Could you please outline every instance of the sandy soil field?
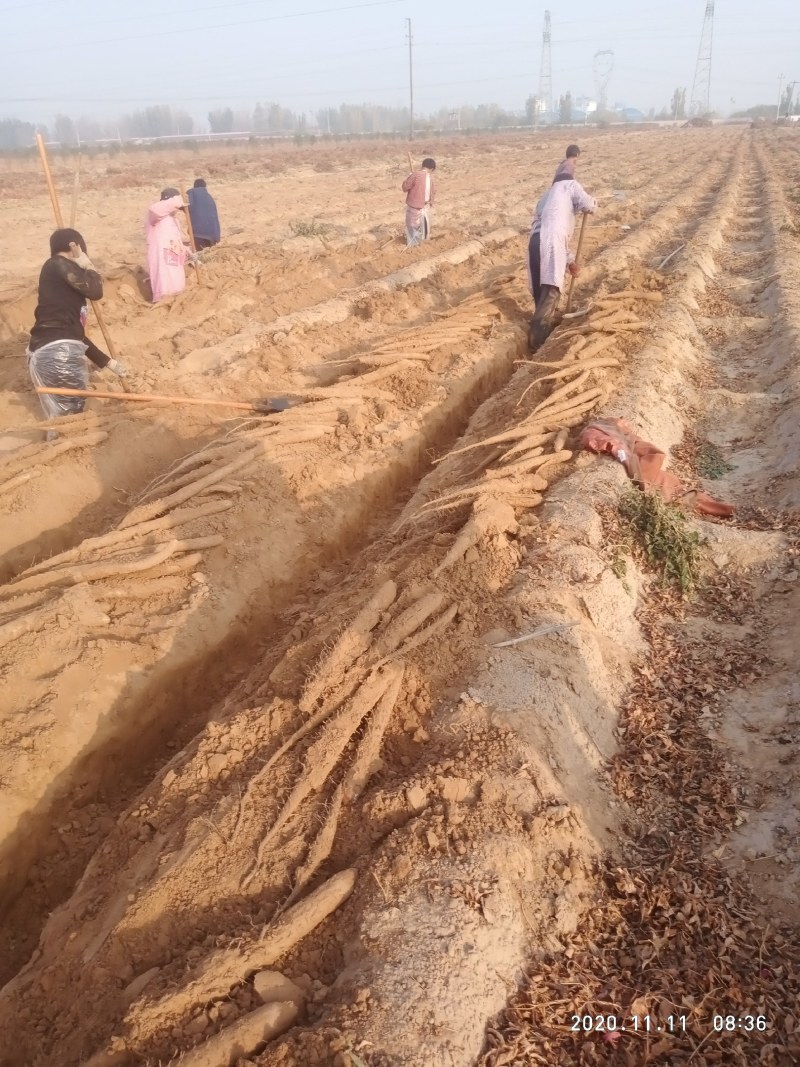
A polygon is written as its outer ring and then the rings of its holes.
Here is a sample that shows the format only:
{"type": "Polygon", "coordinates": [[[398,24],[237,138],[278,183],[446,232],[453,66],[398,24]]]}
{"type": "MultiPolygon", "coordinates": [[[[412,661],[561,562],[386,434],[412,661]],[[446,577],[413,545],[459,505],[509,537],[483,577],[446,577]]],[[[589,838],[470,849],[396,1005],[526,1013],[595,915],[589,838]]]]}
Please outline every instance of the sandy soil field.
{"type": "MultiPolygon", "coordinates": [[[[562,323],[531,362],[525,256],[531,212],[563,154],[563,139],[515,137],[416,144],[439,161],[433,239],[408,251],[401,236],[405,145],[394,143],[120,155],[83,161],[76,219],[107,282],[102,312],[136,391],[248,401],[289,393],[307,401],[280,414],[94,399],[48,443],[23,356],[53,219],[35,161],[0,161],[0,478],[0,903],[0,1066],[5,1067],[445,1067],[800,1064],[800,795],[798,788],[800,601],[800,138],[794,130],[717,129],[587,133],[578,175],[601,206],[589,222],[575,304],[589,313],[562,323]],[[637,539],[625,515],[634,494],[620,464],[578,450],[579,430],[593,417],[620,416],[664,450],[683,481],[737,505],[732,520],[687,519],[701,577],[684,596],[656,570],[659,538],[637,539]],[[179,297],[153,307],[143,296],[142,214],[164,185],[186,184],[203,175],[219,204],[224,236],[179,297]]],[[[75,161],[54,159],[54,175],[68,216],[75,161]]],[[[93,387],[121,391],[119,380],[93,372],[93,387]]]]}

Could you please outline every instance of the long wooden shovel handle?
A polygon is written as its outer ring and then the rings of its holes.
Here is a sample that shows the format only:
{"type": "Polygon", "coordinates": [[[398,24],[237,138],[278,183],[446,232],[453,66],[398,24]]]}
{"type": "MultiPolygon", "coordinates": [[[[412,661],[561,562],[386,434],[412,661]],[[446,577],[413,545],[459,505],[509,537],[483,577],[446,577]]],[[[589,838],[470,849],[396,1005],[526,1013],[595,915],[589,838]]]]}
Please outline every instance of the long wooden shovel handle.
{"type": "MultiPolygon", "coordinates": [[[[187,226],[188,234],[190,241],[190,246],[193,254],[197,255],[197,247],[191,217],[188,199],[188,190],[186,194],[181,194],[184,207],[184,213],[187,226]]],[[[199,263],[195,263],[195,268],[198,285],[200,282],[200,268],[199,263]]]]}
{"type": "Polygon", "coordinates": [[[256,410],[252,403],[206,398],[196,398],[166,395],[126,393],[62,388],[37,387],[36,392],[42,394],[142,402],[189,405],[225,407],[251,411],[256,410]]]}
{"type": "Polygon", "coordinates": [[[108,352],[112,359],[116,359],[116,350],[112,339],[110,335],[101,310],[100,306],[97,302],[91,301],[91,306],[106,343],[108,352]]]}
{"type": "Polygon", "coordinates": [[[410,151],[407,154],[410,172],[414,170],[414,165],[412,157],[410,151]]]}
{"type": "MultiPolygon", "coordinates": [[[[578,244],[574,263],[578,264],[580,261],[588,213],[583,213],[579,236],[578,244]]],[[[571,276],[569,285],[566,309],[566,313],[569,313],[571,309],[575,276],[571,276]]]]}
{"type": "MultiPolygon", "coordinates": [[[[57,227],[64,228],[64,221],[50,168],[45,144],[42,135],[37,132],[36,140],[57,227]]],[[[99,305],[93,301],[89,301],[96,317],[107,346],[109,355],[116,360],[116,350],[107,328],[99,305]]]]}

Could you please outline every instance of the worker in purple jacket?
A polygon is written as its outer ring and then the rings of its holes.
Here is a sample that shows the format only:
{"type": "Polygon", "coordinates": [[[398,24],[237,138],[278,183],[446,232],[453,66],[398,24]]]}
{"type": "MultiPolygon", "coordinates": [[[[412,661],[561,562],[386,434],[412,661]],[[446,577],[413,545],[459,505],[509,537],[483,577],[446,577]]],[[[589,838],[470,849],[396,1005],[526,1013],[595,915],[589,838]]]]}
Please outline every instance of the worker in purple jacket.
{"type": "Polygon", "coordinates": [[[194,182],[193,188],[189,189],[187,195],[189,211],[195,243],[198,250],[205,249],[220,242],[221,230],[218,212],[215,200],[208,191],[205,180],[199,177],[194,182]]]}

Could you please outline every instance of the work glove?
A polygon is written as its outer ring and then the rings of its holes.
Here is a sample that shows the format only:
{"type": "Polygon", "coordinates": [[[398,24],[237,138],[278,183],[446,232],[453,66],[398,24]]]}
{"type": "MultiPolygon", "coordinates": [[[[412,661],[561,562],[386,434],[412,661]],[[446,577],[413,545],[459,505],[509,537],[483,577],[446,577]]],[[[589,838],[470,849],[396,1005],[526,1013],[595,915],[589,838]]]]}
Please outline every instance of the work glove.
{"type": "Polygon", "coordinates": [[[95,270],[95,268],[87,253],[84,252],[75,242],[70,244],[70,248],[73,258],[77,265],[86,270],[95,270]]]}
{"type": "Polygon", "coordinates": [[[107,368],[113,373],[119,377],[122,378],[126,377],[128,373],[127,368],[119,361],[115,359],[111,359],[107,365],[107,368]]]}

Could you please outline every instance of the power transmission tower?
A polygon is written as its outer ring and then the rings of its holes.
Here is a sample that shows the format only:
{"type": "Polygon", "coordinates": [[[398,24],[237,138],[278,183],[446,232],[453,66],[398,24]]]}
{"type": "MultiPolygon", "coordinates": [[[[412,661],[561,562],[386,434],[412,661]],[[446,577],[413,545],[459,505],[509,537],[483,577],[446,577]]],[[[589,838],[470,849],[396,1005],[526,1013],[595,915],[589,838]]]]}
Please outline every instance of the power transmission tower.
{"type": "Polygon", "coordinates": [[[690,110],[693,115],[704,115],[710,111],[710,92],[713,38],[714,6],[714,0],[707,0],[691,95],[690,110]]]}
{"type": "Polygon", "coordinates": [[[413,79],[413,48],[412,25],[411,18],[406,18],[407,26],[408,53],[409,65],[409,95],[410,117],[409,139],[413,141],[414,135],[414,102],[413,79]]]}
{"type": "Polygon", "coordinates": [[[538,100],[545,113],[552,116],[553,108],[552,85],[551,48],[551,17],[549,11],[545,11],[540,70],[539,91],[538,100]]]}
{"type": "Polygon", "coordinates": [[[614,64],[614,52],[609,49],[596,52],[593,58],[593,73],[598,97],[597,104],[599,116],[607,110],[607,89],[614,64]]]}

